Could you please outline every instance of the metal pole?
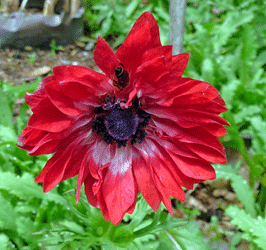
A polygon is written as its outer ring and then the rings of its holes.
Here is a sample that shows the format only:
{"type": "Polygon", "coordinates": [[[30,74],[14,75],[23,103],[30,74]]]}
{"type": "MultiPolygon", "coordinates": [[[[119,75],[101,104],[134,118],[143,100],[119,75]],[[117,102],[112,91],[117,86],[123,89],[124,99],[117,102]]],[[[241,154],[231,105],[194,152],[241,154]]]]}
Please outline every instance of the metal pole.
{"type": "Polygon", "coordinates": [[[170,3],[170,12],[169,33],[169,44],[173,45],[173,56],[182,52],[183,42],[184,24],[185,14],[186,0],[171,0],[170,3]]]}

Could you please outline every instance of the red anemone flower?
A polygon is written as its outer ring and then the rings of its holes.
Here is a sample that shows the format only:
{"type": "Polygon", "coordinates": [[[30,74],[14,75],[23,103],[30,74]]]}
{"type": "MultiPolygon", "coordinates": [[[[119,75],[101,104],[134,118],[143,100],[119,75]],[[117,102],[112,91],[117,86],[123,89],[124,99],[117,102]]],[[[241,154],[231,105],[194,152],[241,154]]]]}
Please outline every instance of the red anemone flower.
{"type": "Polygon", "coordinates": [[[217,137],[227,134],[223,125],[230,125],[218,115],[226,110],[225,103],[215,88],[206,82],[182,77],[189,58],[189,53],[172,56],[172,46],[161,46],[158,26],[152,14],[145,12],[136,22],[125,41],[115,54],[103,39],[99,37],[94,54],[95,61],[104,74],[96,72],[88,68],[79,66],[60,66],[53,69],[53,75],[44,79],[35,93],[26,95],[26,100],[33,113],[18,140],[18,146],[29,151],[30,156],[55,153],[37,177],[35,182],[42,183],[44,192],[48,192],[60,182],[78,174],[77,193],[78,202],[81,186],[84,182],[86,196],[91,205],[100,208],[105,219],[117,224],[122,220],[125,213],[132,213],[136,203],[136,198],[139,191],[155,212],[162,201],[171,214],[172,212],[170,196],[182,201],[186,200],[183,188],[192,189],[194,183],[215,179],[215,172],[210,163],[226,163],[224,149],[217,137]]]}

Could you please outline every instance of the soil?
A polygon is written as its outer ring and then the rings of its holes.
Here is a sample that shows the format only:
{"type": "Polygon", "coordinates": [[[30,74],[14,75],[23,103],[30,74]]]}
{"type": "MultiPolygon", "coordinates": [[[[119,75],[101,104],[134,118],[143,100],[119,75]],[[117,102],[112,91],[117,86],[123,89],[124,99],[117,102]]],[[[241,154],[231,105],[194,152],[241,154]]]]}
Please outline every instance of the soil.
{"type": "Polygon", "coordinates": [[[49,50],[34,49],[30,47],[25,47],[25,50],[7,49],[0,49],[0,80],[4,80],[6,82],[11,85],[18,85],[24,82],[30,82],[34,81],[39,77],[43,78],[48,75],[52,74],[52,68],[56,66],[63,65],[79,65],[88,67],[93,69],[98,70],[94,62],[93,57],[93,53],[94,43],[90,42],[91,46],[90,50],[85,50],[86,43],[79,42],[75,45],[70,45],[63,47],[61,51],[59,51],[54,54],[49,50]]]}
{"type": "MultiPolygon", "coordinates": [[[[53,55],[50,50],[34,49],[28,46],[24,50],[6,49],[0,49],[0,79],[11,85],[19,85],[23,82],[29,83],[39,78],[43,79],[47,76],[52,74],[52,68],[61,65],[82,65],[93,69],[99,71],[93,60],[93,52],[96,41],[80,42],[74,45],[69,45],[64,47],[53,55]]],[[[200,214],[196,217],[200,227],[208,240],[212,241],[213,249],[217,249],[228,250],[229,248],[232,236],[223,232],[233,232],[237,230],[233,225],[229,223],[230,218],[225,216],[221,207],[226,207],[231,204],[238,204],[241,208],[241,204],[232,190],[229,181],[217,180],[213,181],[208,181],[203,184],[198,184],[193,191],[187,191],[187,199],[184,205],[186,208],[199,210],[200,214]],[[216,215],[219,221],[214,229],[210,221],[212,215],[216,215]]],[[[240,158],[237,152],[227,148],[228,162],[233,163],[240,158]]],[[[242,241],[236,248],[242,250],[249,249],[249,245],[246,241],[242,241]]],[[[183,217],[185,212],[176,208],[175,213],[175,217],[183,217]]],[[[18,103],[24,103],[22,98],[18,103]]],[[[244,173],[248,172],[244,168],[244,173]]]]}

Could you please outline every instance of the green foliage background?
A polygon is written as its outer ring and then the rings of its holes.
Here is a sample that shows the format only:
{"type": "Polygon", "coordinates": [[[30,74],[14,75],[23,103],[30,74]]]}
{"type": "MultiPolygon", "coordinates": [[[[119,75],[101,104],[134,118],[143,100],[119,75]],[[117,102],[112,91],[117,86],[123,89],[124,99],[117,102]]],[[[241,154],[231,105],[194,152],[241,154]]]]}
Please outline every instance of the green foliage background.
{"type": "MultiPolygon", "coordinates": [[[[243,161],[233,165],[215,165],[218,179],[228,179],[243,208],[235,205],[223,208],[225,214],[232,218],[231,223],[239,229],[233,232],[215,232],[218,236],[217,240],[222,240],[222,234],[232,234],[230,250],[236,249],[239,242],[244,239],[250,243],[250,249],[266,249],[265,237],[266,233],[265,211],[266,195],[266,36],[266,2],[261,0],[223,0],[203,1],[189,0],[187,2],[183,51],[191,53],[189,64],[185,72],[185,76],[207,81],[219,90],[229,110],[222,116],[232,124],[228,129],[228,134],[222,138],[223,144],[239,151],[250,172],[250,179],[246,180],[238,174],[243,161]],[[246,137],[251,141],[251,146],[247,149],[245,142],[246,137]]],[[[184,211],[186,220],[175,219],[166,214],[163,205],[155,215],[143,199],[139,196],[136,211],[131,215],[126,215],[122,224],[115,226],[103,219],[99,210],[90,206],[82,193],[80,204],[75,205],[75,195],[76,178],[65,181],[49,192],[44,194],[40,185],[35,183],[34,179],[39,173],[50,156],[30,157],[26,152],[16,147],[17,138],[27,121],[28,117],[27,112],[28,108],[25,102],[20,109],[19,116],[13,119],[13,110],[15,101],[24,96],[26,92],[34,92],[41,80],[29,84],[23,83],[19,86],[10,86],[5,82],[0,82],[0,249],[109,249],[175,249],[180,250],[211,249],[211,242],[207,242],[200,230],[195,219],[196,212],[182,208],[182,204],[177,204],[180,209],[184,211]]],[[[162,44],[168,44],[169,0],[148,1],[134,0],[103,0],[83,0],[85,8],[84,20],[90,36],[95,38],[99,35],[115,40],[114,47],[122,43],[136,19],[145,11],[153,13],[160,27],[162,44]]],[[[211,221],[215,229],[215,217],[211,221]]]]}

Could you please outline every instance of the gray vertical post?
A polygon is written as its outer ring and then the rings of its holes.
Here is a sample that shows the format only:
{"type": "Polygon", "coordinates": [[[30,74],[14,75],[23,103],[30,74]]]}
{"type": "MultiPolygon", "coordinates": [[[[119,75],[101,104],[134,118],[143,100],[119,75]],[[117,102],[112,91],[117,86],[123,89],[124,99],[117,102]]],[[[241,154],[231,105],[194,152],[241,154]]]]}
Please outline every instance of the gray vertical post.
{"type": "Polygon", "coordinates": [[[170,13],[169,34],[169,44],[173,45],[173,56],[182,52],[183,43],[184,23],[185,14],[186,0],[171,0],[170,3],[170,13]]]}

